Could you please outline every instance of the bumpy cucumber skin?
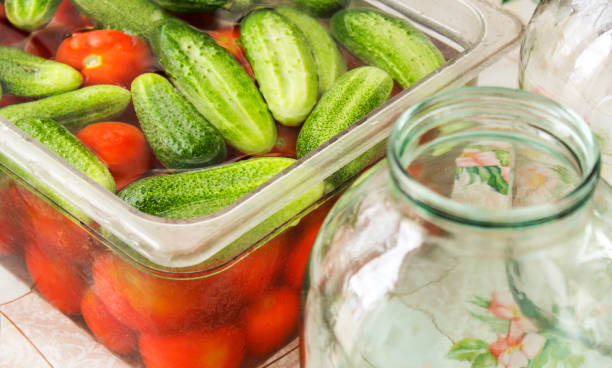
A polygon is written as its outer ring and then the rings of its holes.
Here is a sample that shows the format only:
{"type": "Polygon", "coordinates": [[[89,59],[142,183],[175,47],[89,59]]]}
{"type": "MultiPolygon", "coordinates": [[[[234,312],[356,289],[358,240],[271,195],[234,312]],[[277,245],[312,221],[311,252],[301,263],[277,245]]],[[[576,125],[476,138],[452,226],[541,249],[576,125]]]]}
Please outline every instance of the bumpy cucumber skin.
{"type": "Polygon", "coordinates": [[[202,216],[212,213],[229,205],[244,195],[256,188],[293,163],[294,159],[278,157],[262,157],[241,161],[218,167],[213,168],[146,178],[136,181],[119,192],[119,197],[139,210],[146,213],[167,218],[182,219],[202,216]]]}
{"type": "Polygon", "coordinates": [[[35,56],[18,49],[0,46],[0,82],[4,87],[6,92],[12,95],[27,97],[41,97],[48,96],[70,91],[78,88],[82,82],[82,75],[75,69],[67,65],[35,56]]]}
{"type": "MultiPolygon", "coordinates": [[[[28,118],[19,120],[14,124],[19,128],[80,171],[110,191],[115,192],[115,181],[107,168],[95,155],[64,127],[49,119],[28,118]]],[[[25,170],[6,158],[0,155],[0,162],[21,178],[32,184],[53,201],[69,213],[84,222],[90,222],[87,216],[79,209],[66,201],[56,193],[33,177],[25,170]]]]}
{"type": "Polygon", "coordinates": [[[295,8],[285,5],[281,5],[274,10],[287,18],[297,27],[302,31],[308,42],[311,49],[317,66],[317,70],[319,87],[319,94],[325,92],[338,77],[347,71],[347,67],[345,59],[335,42],[322,23],[309,15],[295,8]]]}
{"type": "MultiPolygon", "coordinates": [[[[393,86],[393,79],[384,71],[375,67],[361,67],[352,70],[339,77],[322,97],[304,124],[298,136],[297,143],[297,157],[301,158],[332,138],[386,101],[390,96],[393,86]]],[[[367,152],[337,172],[327,181],[336,186],[341,184],[347,179],[355,174],[367,164],[371,155],[367,152]]]]}
{"type": "Polygon", "coordinates": [[[216,129],[162,76],[151,73],[141,75],[134,80],[131,87],[133,102],[140,124],[149,144],[157,157],[163,165],[171,169],[188,168],[199,168],[222,162],[226,155],[226,147],[224,139],[216,129]]]}
{"type": "Polygon", "coordinates": [[[151,31],[157,28],[161,22],[173,17],[155,4],[147,0],[71,0],[72,3],[98,25],[110,29],[118,30],[123,32],[141,37],[148,40],[151,31]]]}
{"type": "Polygon", "coordinates": [[[120,87],[111,85],[96,85],[30,102],[7,106],[0,109],[0,115],[13,122],[26,118],[52,119],[61,124],[71,129],[75,129],[92,122],[109,120],[121,114],[127,107],[131,99],[131,95],[129,91],[120,87]]]}
{"type": "Polygon", "coordinates": [[[220,7],[224,6],[227,2],[227,0],[151,0],[160,6],[166,9],[177,12],[208,12],[213,11],[220,7]]]}
{"type": "Polygon", "coordinates": [[[288,126],[298,126],[303,122],[316,103],[318,88],[318,82],[316,64],[308,43],[304,35],[293,23],[283,16],[271,10],[259,10],[250,14],[241,22],[240,31],[240,40],[252,67],[257,81],[270,110],[277,121],[288,126]]]}
{"type": "Polygon", "coordinates": [[[306,11],[312,15],[319,17],[329,17],[337,11],[343,8],[348,4],[349,0],[290,0],[300,8],[306,11]]]}
{"type": "Polygon", "coordinates": [[[405,21],[372,9],[344,9],[332,17],[330,23],[331,32],[335,39],[350,52],[366,63],[377,66],[386,71],[404,88],[408,87],[441,66],[445,61],[443,56],[433,44],[429,38],[414,28],[405,21]]]}
{"type": "Polygon", "coordinates": [[[161,64],[176,86],[203,116],[214,125],[229,143],[244,153],[251,154],[268,152],[275,145],[277,134],[276,127],[264,101],[253,81],[246,72],[230,54],[207,35],[184,23],[174,20],[163,23],[153,34],[151,46],[161,64]]]}
{"type": "Polygon", "coordinates": [[[7,18],[11,24],[20,29],[27,31],[33,31],[42,28],[52,20],[62,0],[5,0],[5,13],[7,18]]]}

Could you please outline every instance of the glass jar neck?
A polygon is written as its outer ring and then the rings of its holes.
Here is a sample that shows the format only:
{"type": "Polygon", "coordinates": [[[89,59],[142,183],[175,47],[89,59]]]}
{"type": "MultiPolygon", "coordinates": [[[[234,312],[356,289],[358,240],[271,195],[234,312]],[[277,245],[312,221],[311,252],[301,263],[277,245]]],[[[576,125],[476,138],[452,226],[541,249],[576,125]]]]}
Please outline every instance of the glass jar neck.
{"type": "MultiPolygon", "coordinates": [[[[432,215],[454,223],[483,228],[524,228],[566,218],[584,205],[592,196],[599,179],[600,163],[599,147],[594,136],[585,122],[573,112],[550,100],[527,92],[500,88],[469,87],[445,92],[434,96],[414,106],[403,114],[393,129],[389,142],[387,156],[393,182],[402,197],[432,215]],[[430,157],[437,159],[443,154],[460,155],[476,146],[495,153],[497,158],[485,168],[496,173],[502,173],[504,178],[518,178],[514,173],[516,166],[505,159],[523,147],[538,146],[539,155],[544,157],[549,155],[566,164],[565,171],[573,171],[575,179],[570,189],[553,199],[532,200],[528,205],[512,205],[506,207],[483,208],[453,199],[448,190],[440,192],[430,189],[435,184],[416,177],[414,171],[410,169],[426,152],[430,152],[430,157]],[[490,141],[508,148],[505,153],[490,147],[490,141]],[[472,142],[462,146],[461,142],[472,142]],[[507,174],[511,169],[514,174],[507,174]]],[[[510,188],[498,179],[499,186],[495,187],[497,200],[505,201],[504,195],[516,198],[524,190],[516,186],[519,180],[507,179],[510,188]]],[[[430,178],[450,169],[459,178],[459,171],[454,167],[436,167],[425,164],[426,168],[434,171],[430,178]]],[[[480,170],[477,164],[471,163],[470,173],[480,170]]],[[[486,179],[477,179],[495,183],[488,173],[486,179]]],[[[532,152],[530,147],[523,152],[532,152]]],[[[456,179],[454,192],[458,185],[456,179]]]]}

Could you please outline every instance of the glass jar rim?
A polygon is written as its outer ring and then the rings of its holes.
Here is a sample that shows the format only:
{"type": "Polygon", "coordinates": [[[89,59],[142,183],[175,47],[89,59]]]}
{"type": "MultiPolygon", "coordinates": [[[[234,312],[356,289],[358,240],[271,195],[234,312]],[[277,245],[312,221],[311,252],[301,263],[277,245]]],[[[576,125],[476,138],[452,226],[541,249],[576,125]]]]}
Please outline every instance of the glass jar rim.
{"type": "MultiPolygon", "coordinates": [[[[592,195],[599,180],[600,164],[600,151],[596,138],[585,121],[572,110],[549,99],[529,92],[499,87],[464,87],[436,94],[411,107],[400,116],[392,130],[387,147],[387,158],[393,182],[403,195],[431,214],[451,221],[474,226],[492,228],[513,228],[537,225],[567,216],[582,206],[592,195]],[[554,202],[509,209],[483,209],[453,200],[429,188],[411,176],[407,171],[401,160],[402,150],[411,139],[417,139],[417,133],[423,132],[424,118],[443,109],[448,109],[458,105],[473,104],[474,109],[492,102],[502,103],[508,106],[541,111],[549,121],[569,130],[582,144],[583,153],[576,154],[577,148],[564,145],[577,157],[584,157],[579,161],[581,172],[580,181],[573,190],[554,202]]],[[[554,138],[563,141],[554,134],[554,138]]]]}

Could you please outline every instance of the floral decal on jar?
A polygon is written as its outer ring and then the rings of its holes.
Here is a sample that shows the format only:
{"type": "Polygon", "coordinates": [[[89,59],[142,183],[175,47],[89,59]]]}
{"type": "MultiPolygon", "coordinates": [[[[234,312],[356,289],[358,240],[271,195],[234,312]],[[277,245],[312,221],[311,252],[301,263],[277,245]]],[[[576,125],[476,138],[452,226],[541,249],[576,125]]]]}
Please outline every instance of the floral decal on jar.
{"type": "Polygon", "coordinates": [[[585,359],[582,355],[573,353],[570,345],[564,339],[544,330],[540,330],[531,320],[523,315],[510,294],[493,293],[491,299],[476,297],[471,303],[485,311],[471,314],[476,318],[488,324],[495,333],[499,334],[497,340],[490,342],[474,338],[465,338],[455,343],[451,348],[448,354],[448,359],[471,362],[471,368],[547,368],[551,367],[576,368],[582,367],[585,359]]]}

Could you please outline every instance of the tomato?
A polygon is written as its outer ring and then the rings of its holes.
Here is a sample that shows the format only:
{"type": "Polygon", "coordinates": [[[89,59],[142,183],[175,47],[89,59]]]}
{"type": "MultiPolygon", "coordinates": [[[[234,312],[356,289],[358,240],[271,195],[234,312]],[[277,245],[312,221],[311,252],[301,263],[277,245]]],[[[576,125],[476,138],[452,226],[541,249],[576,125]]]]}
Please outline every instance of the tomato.
{"type": "Polygon", "coordinates": [[[72,263],[83,265],[88,265],[93,261],[95,254],[103,248],[82,228],[53,207],[23,187],[17,187],[19,193],[23,199],[25,204],[26,214],[28,216],[32,230],[28,232],[29,241],[35,242],[40,248],[48,252],[60,255],[65,259],[72,263]]]}
{"type": "Polygon", "coordinates": [[[247,308],[245,319],[246,345],[249,353],[256,357],[264,357],[281,347],[297,328],[299,309],[299,295],[297,291],[286,288],[270,292],[264,295],[247,308]]]}
{"type": "Polygon", "coordinates": [[[63,42],[57,51],[57,61],[73,66],[83,74],[85,85],[106,84],[114,84],[129,88],[133,79],[142,73],[152,70],[153,63],[149,48],[143,40],[115,30],[97,30],[88,32],[77,33],[63,42]]]}
{"type": "MultiPolygon", "coordinates": [[[[28,37],[29,33],[18,29],[14,27],[4,18],[0,17],[0,46],[9,46],[18,44],[23,41],[28,37]]],[[[0,5],[0,10],[2,7],[0,5]]]]}
{"type": "Polygon", "coordinates": [[[276,275],[280,272],[280,268],[290,241],[289,232],[280,234],[259,248],[246,256],[231,267],[223,272],[224,276],[230,280],[235,287],[239,289],[239,297],[243,300],[249,301],[257,297],[270,287],[276,275]]]}
{"type": "Polygon", "coordinates": [[[82,143],[93,151],[109,169],[115,179],[117,186],[117,190],[121,189],[131,182],[144,174],[149,168],[151,164],[151,151],[144,135],[138,128],[132,125],[120,122],[102,122],[88,125],[79,132],[76,136],[82,143]]]}
{"type": "Polygon", "coordinates": [[[165,334],[197,330],[202,328],[222,325],[237,318],[243,305],[238,297],[236,287],[229,278],[225,277],[223,272],[206,278],[191,280],[173,280],[161,278],[142,271],[110,254],[97,257],[93,266],[93,277],[97,294],[114,317],[131,328],[143,332],[165,334]]]}
{"type": "Polygon", "coordinates": [[[232,327],[227,327],[208,331],[174,335],[160,335],[142,334],[139,340],[140,351],[146,368],[239,368],[244,357],[244,336],[239,329],[232,327]]]}
{"type": "Polygon", "coordinates": [[[93,26],[93,22],[86,17],[87,16],[81,14],[75,9],[70,0],[63,0],[55,14],[54,19],[57,22],[70,27],[74,30],[85,28],[93,26]]]}
{"type": "Polygon", "coordinates": [[[135,332],[113,317],[96,294],[94,288],[90,287],[85,293],[81,302],[81,312],[87,325],[97,339],[103,343],[106,347],[112,351],[122,355],[129,355],[135,353],[137,348],[137,336],[135,332]]]}
{"type": "Polygon", "coordinates": [[[288,127],[281,124],[277,124],[277,133],[278,131],[277,140],[275,145],[272,149],[267,155],[274,154],[278,154],[284,157],[296,158],[296,143],[297,139],[300,129],[299,127],[288,127]]]}
{"type": "Polygon", "coordinates": [[[22,97],[15,96],[3,95],[0,100],[0,107],[2,107],[20,103],[28,102],[33,100],[33,99],[22,97]]]}
{"type": "Polygon", "coordinates": [[[25,224],[25,210],[23,202],[14,184],[5,173],[0,179],[0,257],[10,255],[16,251],[22,244],[24,240],[24,230],[27,226],[25,224]]]}
{"type": "Polygon", "coordinates": [[[25,258],[27,267],[31,277],[39,291],[49,302],[62,312],[68,314],[78,314],[80,310],[81,299],[86,288],[86,283],[83,275],[80,269],[75,266],[61,255],[57,255],[46,251],[35,243],[29,243],[26,248],[25,258]]]}
{"type": "Polygon", "coordinates": [[[54,58],[57,50],[63,40],[70,36],[71,32],[71,29],[63,25],[51,25],[39,31],[32,33],[25,47],[25,51],[31,54],[48,59],[54,58]]]}
{"type": "Polygon", "coordinates": [[[301,220],[299,225],[294,232],[295,245],[290,251],[286,264],[284,278],[287,285],[298,289],[302,287],[308,261],[314,243],[327,214],[335,202],[335,200],[328,200],[327,202],[301,220]]]}
{"type": "Polygon", "coordinates": [[[240,63],[249,75],[253,78],[254,76],[252,68],[246,56],[244,49],[240,46],[239,41],[240,36],[238,25],[233,27],[225,28],[209,31],[207,31],[208,35],[216,41],[221,46],[233,55],[236,60],[240,63]]]}

